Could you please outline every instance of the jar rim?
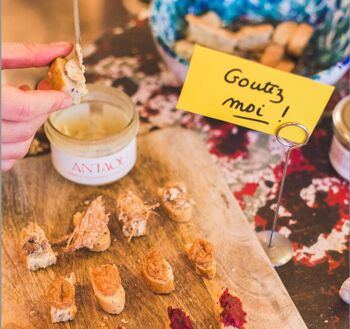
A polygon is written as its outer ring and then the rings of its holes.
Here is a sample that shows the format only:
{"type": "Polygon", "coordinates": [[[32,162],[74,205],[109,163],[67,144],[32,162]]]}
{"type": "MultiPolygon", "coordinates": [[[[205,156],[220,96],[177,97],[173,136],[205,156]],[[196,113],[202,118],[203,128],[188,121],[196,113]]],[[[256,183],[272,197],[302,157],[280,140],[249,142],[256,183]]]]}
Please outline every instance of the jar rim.
{"type": "MultiPolygon", "coordinates": [[[[127,102],[131,109],[132,114],[130,119],[124,128],[120,131],[109,136],[89,140],[85,140],[73,137],[68,135],[64,133],[56,127],[52,121],[54,113],[50,115],[47,121],[48,126],[53,130],[55,134],[67,141],[76,144],[87,145],[85,144],[93,145],[112,142],[117,138],[123,135],[128,128],[134,123],[137,116],[137,114],[135,106],[128,95],[123,92],[122,91],[112,87],[96,84],[86,84],[87,89],[92,92],[98,92],[112,95],[123,98],[127,102]]],[[[83,96],[81,103],[87,103],[93,99],[88,99],[89,93],[85,96],[83,96]]],[[[103,100],[102,102],[109,105],[116,106],[114,104],[108,101],[103,100]]],[[[69,110],[69,108],[62,110],[64,111],[69,110]]]]}
{"type": "Polygon", "coordinates": [[[345,112],[349,112],[350,110],[350,96],[348,95],[338,102],[334,109],[332,117],[333,117],[333,123],[335,130],[335,132],[342,144],[343,144],[348,147],[350,146],[350,135],[347,119],[348,119],[345,112]]]}

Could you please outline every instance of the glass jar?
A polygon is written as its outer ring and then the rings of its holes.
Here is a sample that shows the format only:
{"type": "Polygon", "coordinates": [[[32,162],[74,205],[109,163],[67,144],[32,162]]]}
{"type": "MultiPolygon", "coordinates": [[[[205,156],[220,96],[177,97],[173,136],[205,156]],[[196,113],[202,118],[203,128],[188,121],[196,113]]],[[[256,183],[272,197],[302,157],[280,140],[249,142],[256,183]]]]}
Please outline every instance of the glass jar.
{"type": "Polygon", "coordinates": [[[329,157],[333,167],[342,177],[349,181],[350,179],[350,96],[347,96],[340,101],[336,106],[333,112],[333,126],[334,134],[330,150],[329,157]]]}
{"type": "Polygon", "coordinates": [[[104,185],[118,180],[130,172],[136,161],[136,137],[139,126],[139,118],[131,99],[124,93],[112,87],[88,83],[87,87],[89,91],[87,95],[83,97],[81,103],[64,110],[51,114],[45,125],[45,131],[51,146],[52,163],[56,170],[64,177],[71,181],[86,185],[104,185]]]}

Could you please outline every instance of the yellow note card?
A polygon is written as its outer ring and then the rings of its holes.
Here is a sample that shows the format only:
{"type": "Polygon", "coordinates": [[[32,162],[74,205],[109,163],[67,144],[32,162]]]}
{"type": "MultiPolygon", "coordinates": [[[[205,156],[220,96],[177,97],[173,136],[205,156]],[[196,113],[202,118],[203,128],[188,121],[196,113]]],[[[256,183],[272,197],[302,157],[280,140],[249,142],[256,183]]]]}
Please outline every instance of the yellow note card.
{"type": "MultiPolygon", "coordinates": [[[[274,135],[281,124],[289,122],[295,122],[305,126],[310,135],[315,127],[335,87],[318,83],[308,78],[274,69],[249,60],[210,49],[197,45],[193,54],[188,72],[178,103],[177,108],[239,125],[255,130],[274,135]]],[[[299,128],[286,128],[281,131],[281,136],[299,144],[305,140],[305,133],[299,128]]]]}

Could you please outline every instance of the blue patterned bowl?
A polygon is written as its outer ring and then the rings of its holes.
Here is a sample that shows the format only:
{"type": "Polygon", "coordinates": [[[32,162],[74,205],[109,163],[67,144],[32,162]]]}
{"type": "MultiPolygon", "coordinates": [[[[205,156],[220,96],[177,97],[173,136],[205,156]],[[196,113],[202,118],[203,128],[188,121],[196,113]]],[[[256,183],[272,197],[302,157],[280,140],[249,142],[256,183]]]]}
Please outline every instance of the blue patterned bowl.
{"type": "Polygon", "coordinates": [[[350,51],[349,42],[349,24],[350,0],[265,0],[154,0],[151,7],[151,14],[150,23],[158,50],[170,68],[184,81],[188,66],[188,61],[173,51],[173,46],[176,40],[183,38],[186,27],[185,15],[189,13],[200,15],[210,10],[215,11],[221,18],[224,24],[228,24],[242,16],[254,22],[268,20],[282,21],[289,20],[300,22],[307,22],[315,27],[316,37],[311,40],[317,43],[317,66],[325,69],[310,77],[322,83],[335,84],[344,74],[350,66],[349,55],[350,51]]]}

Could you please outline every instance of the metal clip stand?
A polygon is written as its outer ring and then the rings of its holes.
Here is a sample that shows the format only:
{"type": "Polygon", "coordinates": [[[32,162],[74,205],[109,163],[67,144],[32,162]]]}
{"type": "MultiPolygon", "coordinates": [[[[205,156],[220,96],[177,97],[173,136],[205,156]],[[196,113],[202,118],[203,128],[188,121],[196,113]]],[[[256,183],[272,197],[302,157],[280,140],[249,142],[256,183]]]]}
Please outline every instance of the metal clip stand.
{"type": "Polygon", "coordinates": [[[285,123],[278,127],[275,135],[278,142],[288,148],[286,154],[280,188],[278,195],[272,230],[269,230],[258,232],[257,235],[263,247],[273,266],[277,267],[286,264],[293,256],[293,248],[290,240],[281,234],[276,232],[276,226],[279,215],[279,210],[287,171],[289,158],[292,150],[302,146],[308,142],[310,135],[306,127],[300,124],[293,122],[285,123]],[[280,136],[281,131],[282,129],[291,126],[300,127],[306,135],[304,143],[296,143],[288,140],[280,136]]]}

